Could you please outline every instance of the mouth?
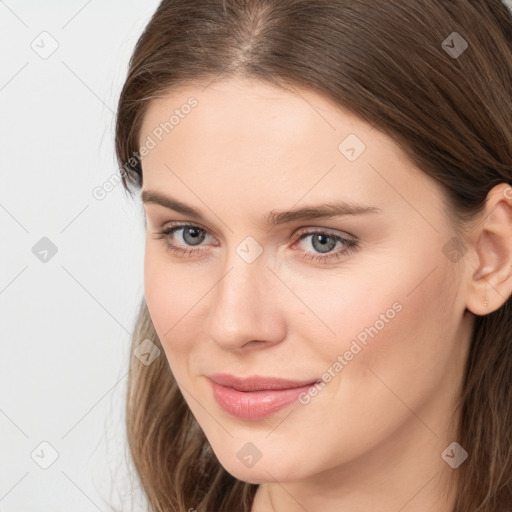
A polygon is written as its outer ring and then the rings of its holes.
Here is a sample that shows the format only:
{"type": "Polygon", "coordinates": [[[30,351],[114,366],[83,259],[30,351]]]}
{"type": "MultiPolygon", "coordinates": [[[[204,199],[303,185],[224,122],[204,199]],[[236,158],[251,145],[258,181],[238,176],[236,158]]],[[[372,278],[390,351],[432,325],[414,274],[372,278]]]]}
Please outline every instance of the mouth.
{"type": "Polygon", "coordinates": [[[223,410],[232,416],[242,419],[251,420],[264,419],[296,401],[301,393],[307,392],[310,387],[322,381],[318,379],[313,379],[301,381],[278,378],[257,376],[245,379],[225,374],[215,374],[208,377],[212,390],[214,399],[223,410]]]}
{"type": "Polygon", "coordinates": [[[311,385],[320,380],[317,378],[302,381],[272,377],[255,376],[243,378],[227,374],[214,374],[207,377],[210,378],[209,379],[222,386],[245,392],[253,391],[274,390],[283,390],[300,388],[302,387],[311,385]]]}

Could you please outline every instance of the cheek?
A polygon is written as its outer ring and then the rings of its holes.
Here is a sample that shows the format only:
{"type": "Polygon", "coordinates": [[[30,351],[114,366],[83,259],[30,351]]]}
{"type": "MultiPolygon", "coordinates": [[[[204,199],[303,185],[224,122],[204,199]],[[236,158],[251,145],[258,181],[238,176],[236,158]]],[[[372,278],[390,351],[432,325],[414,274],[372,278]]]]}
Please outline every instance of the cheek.
{"type": "MultiPolygon", "coordinates": [[[[313,389],[309,398],[303,397],[304,413],[300,432],[318,432],[318,418],[322,416],[322,430],[326,437],[338,440],[330,446],[333,464],[342,459],[357,456],[375,446],[412,419],[426,436],[431,436],[430,426],[436,431],[443,420],[440,414],[444,406],[440,405],[453,390],[447,383],[447,368],[460,362],[454,355],[456,345],[460,342],[455,334],[458,320],[450,311],[453,295],[441,270],[442,265],[418,286],[418,275],[427,275],[436,263],[419,268],[401,266],[401,276],[397,276],[384,272],[378,288],[369,286],[374,279],[358,280],[359,285],[349,286],[345,289],[351,301],[339,299],[335,304],[329,304],[330,313],[323,318],[337,333],[337,343],[316,344],[318,368],[332,376],[325,387],[317,392],[313,389]],[[430,428],[424,427],[411,411],[415,413],[430,428]],[[380,318],[387,313],[388,323],[380,318]],[[348,350],[349,357],[344,357],[348,350]]],[[[304,433],[304,445],[315,444],[317,433],[310,438],[304,433]]],[[[312,464],[325,462],[320,455],[312,464]]]]}
{"type": "Polygon", "coordinates": [[[194,351],[205,337],[204,330],[205,320],[211,306],[211,293],[215,285],[219,281],[219,277],[212,272],[201,270],[200,266],[195,267],[191,264],[174,259],[164,249],[156,244],[162,241],[147,241],[144,260],[144,289],[146,302],[152,321],[168,360],[174,372],[174,366],[182,357],[190,358],[194,351]]]}
{"type": "Polygon", "coordinates": [[[381,280],[379,292],[356,287],[352,290],[353,308],[344,303],[343,313],[338,315],[337,329],[340,333],[338,350],[331,353],[331,360],[336,361],[338,355],[343,357],[343,366],[333,392],[339,394],[340,403],[350,403],[355,416],[373,417],[378,410],[384,418],[391,410],[400,414],[407,411],[403,403],[414,409],[430,398],[443,383],[447,366],[454,364],[452,356],[458,341],[455,335],[455,326],[458,321],[450,311],[453,304],[453,293],[448,288],[440,267],[418,285],[418,275],[428,274],[429,266],[424,266],[423,270],[403,267],[401,278],[391,278],[385,283],[381,280]]]}
{"type": "Polygon", "coordinates": [[[460,319],[455,316],[453,305],[456,289],[450,285],[452,266],[440,250],[441,242],[434,238],[427,240],[403,236],[408,243],[401,243],[399,252],[390,244],[388,254],[384,250],[374,259],[370,253],[350,261],[338,272],[332,272],[287,276],[289,282],[296,283],[295,291],[298,296],[306,298],[308,308],[302,307],[292,323],[295,335],[307,340],[314,350],[317,370],[337,375],[326,386],[345,394],[342,401],[364,395],[380,397],[386,388],[386,384],[401,397],[419,400],[442,381],[447,365],[451,364],[451,359],[458,341],[455,332],[460,319]]]}
{"type": "MultiPolygon", "coordinates": [[[[189,301],[197,302],[195,297],[187,298],[187,290],[190,290],[191,286],[187,286],[175,265],[170,264],[157,257],[153,259],[150,254],[146,253],[144,268],[144,284],[146,304],[153,324],[163,349],[164,355],[167,360],[173,375],[178,384],[188,381],[189,356],[193,346],[191,342],[194,337],[194,332],[187,329],[187,319],[187,311],[190,310],[189,301]]],[[[187,398],[185,391],[183,396],[187,398]]]]}
{"type": "Polygon", "coordinates": [[[185,350],[187,341],[182,339],[181,332],[187,321],[187,311],[199,299],[198,292],[193,283],[188,282],[180,265],[171,262],[164,249],[157,246],[162,241],[146,241],[144,261],[144,291],[147,307],[156,331],[164,349],[168,356],[170,344],[176,350],[185,350]]]}

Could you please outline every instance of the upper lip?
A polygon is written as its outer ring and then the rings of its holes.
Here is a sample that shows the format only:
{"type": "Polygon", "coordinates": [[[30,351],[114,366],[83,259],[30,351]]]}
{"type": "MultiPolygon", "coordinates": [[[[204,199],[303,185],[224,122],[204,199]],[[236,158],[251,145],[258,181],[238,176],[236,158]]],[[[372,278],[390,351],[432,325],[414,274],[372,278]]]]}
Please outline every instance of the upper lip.
{"type": "Polygon", "coordinates": [[[235,376],[228,374],[214,374],[208,376],[209,379],[223,386],[232,388],[239,391],[279,390],[298,388],[304,386],[313,384],[319,381],[319,379],[313,379],[301,381],[280,378],[260,376],[253,376],[244,378],[235,376]]]}

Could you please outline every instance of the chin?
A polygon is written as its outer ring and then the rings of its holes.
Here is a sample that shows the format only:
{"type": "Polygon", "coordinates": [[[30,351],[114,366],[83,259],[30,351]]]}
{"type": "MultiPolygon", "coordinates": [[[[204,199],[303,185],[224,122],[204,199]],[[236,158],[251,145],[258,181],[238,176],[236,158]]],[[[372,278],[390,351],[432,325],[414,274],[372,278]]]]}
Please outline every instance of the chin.
{"type": "Polygon", "coordinates": [[[236,455],[232,457],[227,454],[222,454],[226,456],[217,458],[220,463],[227,472],[237,479],[245,482],[253,484],[272,483],[276,481],[282,482],[301,478],[303,476],[293,472],[297,469],[297,465],[295,461],[283,459],[282,456],[265,458],[264,454],[256,463],[250,467],[246,466],[236,455]]]}

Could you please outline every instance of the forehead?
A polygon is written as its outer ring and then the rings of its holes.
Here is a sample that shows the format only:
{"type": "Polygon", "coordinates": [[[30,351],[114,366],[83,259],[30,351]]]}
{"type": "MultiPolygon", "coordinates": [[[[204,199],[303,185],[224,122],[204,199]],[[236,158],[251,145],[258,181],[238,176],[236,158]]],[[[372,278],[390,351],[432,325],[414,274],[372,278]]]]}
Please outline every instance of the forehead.
{"type": "Polygon", "coordinates": [[[300,88],[287,90],[259,82],[231,79],[210,83],[207,87],[199,83],[180,87],[151,102],[145,116],[139,138],[140,146],[150,138],[156,143],[142,161],[144,180],[150,188],[171,191],[177,188],[197,204],[197,196],[211,197],[216,190],[220,199],[233,201],[243,208],[249,208],[254,194],[259,200],[252,205],[260,209],[267,203],[270,211],[276,204],[290,206],[298,201],[304,203],[338,199],[366,203],[372,202],[376,207],[385,208],[406,195],[411,203],[420,203],[431,194],[439,195],[433,181],[410,162],[396,143],[385,134],[320,94],[300,88]]]}
{"type": "Polygon", "coordinates": [[[171,122],[172,128],[162,135],[172,135],[175,140],[179,137],[178,125],[185,126],[190,124],[187,118],[194,118],[194,129],[208,135],[214,130],[218,138],[224,135],[232,135],[235,130],[240,140],[243,135],[250,134],[254,139],[258,138],[278,136],[282,139],[285,135],[289,144],[305,139],[322,138],[328,135],[339,137],[341,132],[351,129],[358,132],[359,138],[364,138],[373,128],[350,112],[317,93],[293,86],[291,90],[281,88],[258,81],[237,79],[232,78],[207,84],[193,83],[170,91],[164,96],[151,101],[145,115],[141,131],[139,142],[143,142],[143,137],[162,124],[168,122],[175,112],[174,118],[171,122]],[[191,108],[187,105],[193,102],[195,106],[191,108]]]}

